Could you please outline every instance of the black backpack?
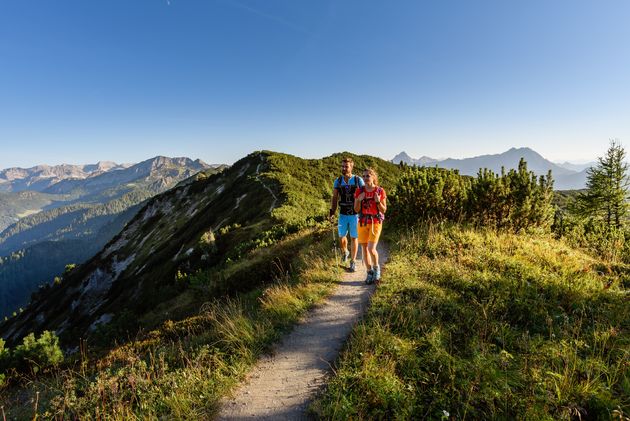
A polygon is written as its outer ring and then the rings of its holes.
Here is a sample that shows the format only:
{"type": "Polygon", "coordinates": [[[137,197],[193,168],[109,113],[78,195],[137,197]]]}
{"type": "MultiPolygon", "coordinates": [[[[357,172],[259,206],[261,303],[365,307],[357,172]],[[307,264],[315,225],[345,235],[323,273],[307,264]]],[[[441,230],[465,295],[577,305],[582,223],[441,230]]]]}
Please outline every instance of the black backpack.
{"type": "Polygon", "coordinates": [[[359,189],[358,176],[354,175],[349,181],[349,186],[342,186],[343,176],[341,176],[336,180],[337,188],[339,195],[339,202],[340,214],[345,215],[354,215],[358,213],[354,211],[354,193],[357,187],[359,189]],[[347,191],[344,191],[344,187],[345,187],[347,191]]]}

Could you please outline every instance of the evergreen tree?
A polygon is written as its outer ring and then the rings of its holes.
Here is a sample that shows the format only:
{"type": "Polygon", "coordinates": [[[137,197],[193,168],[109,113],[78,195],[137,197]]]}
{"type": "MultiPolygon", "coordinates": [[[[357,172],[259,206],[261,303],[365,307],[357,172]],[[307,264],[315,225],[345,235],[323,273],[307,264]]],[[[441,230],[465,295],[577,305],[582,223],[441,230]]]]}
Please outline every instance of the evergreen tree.
{"type": "Polygon", "coordinates": [[[578,196],[572,208],[574,212],[581,216],[604,222],[608,229],[619,229],[623,227],[628,211],[628,188],[630,184],[628,177],[628,165],[625,161],[626,155],[625,150],[617,140],[612,140],[604,157],[599,157],[597,165],[589,169],[587,173],[587,191],[578,196]]]}

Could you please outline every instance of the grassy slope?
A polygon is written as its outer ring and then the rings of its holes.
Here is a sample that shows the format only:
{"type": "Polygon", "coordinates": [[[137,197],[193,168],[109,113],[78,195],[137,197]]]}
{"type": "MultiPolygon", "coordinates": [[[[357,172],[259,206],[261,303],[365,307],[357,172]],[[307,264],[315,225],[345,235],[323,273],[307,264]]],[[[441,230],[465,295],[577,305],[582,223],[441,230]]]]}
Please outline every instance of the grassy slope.
{"type": "Polygon", "coordinates": [[[356,329],[327,392],[312,408],[326,419],[571,419],[608,419],[630,414],[630,267],[610,266],[548,238],[477,232],[460,228],[421,230],[403,235],[401,240],[392,243],[391,261],[365,320],[356,329]]]}
{"type": "MultiPolygon", "coordinates": [[[[238,163],[224,176],[211,177],[191,184],[188,196],[202,194],[204,207],[191,219],[185,197],[178,197],[178,189],[152,200],[161,203],[175,200],[174,211],[168,215],[152,218],[139,228],[132,241],[117,251],[121,257],[133,252],[137,257],[127,273],[135,273],[135,266],[147,265],[142,278],[156,292],[141,303],[135,302],[133,313],[120,311],[121,303],[130,302],[124,287],[137,285],[140,274],[128,278],[115,292],[121,296],[110,304],[118,307],[114,321],[91,335],[120,338],[126,323],[154,330],[109,351],[100,350],[98,358],[90,357],[87,366],[79,360],[63,368],[53,376],[40,376],[26,379],[32,385],[27,388],[10,388],[5,391],[5,407],[15,407],[15,414],[25,416],[33,413],[27,401],[41,391],[40,409],[49,416],[63,414],[91,419],[107,413],[114,419],[165,417],[169,419],[204,419],[215,411],[218,400],[243,374],[257,356],[310,306],[327,294],[339,274],[332,272],[330,226],[318,223],[327,215],[333,179],[339,174],[341,154],[319,160],[305,160],[288,155],[265,152],[251,155],[238,163]],[[229,215],[216,235],[215,248],[208,260],[202,260],[200,241],[208,230],[229,215]],[[271,216],[267,213],[273,200],[260,181],[272,189],[278,200],[271,216]],[[178,250],[194,250],[184,262],[172,258],[178,250]],[[221,201],[213,202],[213,193],[218,185],[222,186],[221,201]],[[242,171],[248,176],[231,185],[229,180],[242,171]],[[179,268],[183,271],[181,277],[173,275],[179,268]],[[262,174],[255,176],[255,168],[260,168],[262,174]],[[161,299],[160,291],[171,294],[161,299]],[[156,228],[158,235],[148,236],[156,228]],[[236,212],[235,201],[241,203],[236,212]]],[[[397,179],[398,167],[374,157],[354,156],[358,170],[370,164],[381,171],[383,185],[388,189],[397,179]]],[[[99,260],[95,258],[90,264],[76,270],[75,277],[80,280],[99,260]]]]}
{"type": "MultiPolygon", "coordinates": [[[[263,351],[308,309],[327,295],[337,277],[330,260],[329,229],[311,229],[301,231],[268,248],[254,251],[250,257],[251,262],[240,263],[249,266],[260,266],[277,255],[290,253],[295,256],[287,268],[277,267],[273,283],[243,293],[210,300],[195,314],[177,321],[167,321],[157,329],[121,346],[116,347],[96,358],[79,358],[48,376],[28,377],[23,380],[29,387],[5,390],[1,400],[10,417],[26,418],[35,415],[32,399],[39,396],[39,415],[45,418],[97,419],[104,416],[108,419],[151,419],[164,416],[168,419],[206,419],[216,412],[220,398],[238,382],[263,351]]],[[[202,294],[207,285],[197,284],[193,289],[202,294]]]]}

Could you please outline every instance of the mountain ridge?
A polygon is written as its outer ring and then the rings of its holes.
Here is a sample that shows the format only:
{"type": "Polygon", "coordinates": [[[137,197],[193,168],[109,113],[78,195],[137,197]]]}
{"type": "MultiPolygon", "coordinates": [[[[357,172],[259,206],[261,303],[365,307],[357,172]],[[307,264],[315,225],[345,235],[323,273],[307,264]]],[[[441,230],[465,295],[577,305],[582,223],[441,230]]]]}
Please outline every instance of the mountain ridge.
{"type": "Polygon", "coordinates": [[[449,169],[458,169],[462,175],[475,176],[480,168],[487,168],[496,173],[500,173],[502,168],[506,170],[517,168],[520,158],[524,158],[528,165],[528,169],[539,175],[546,175],[551,169],[554,180],[554,188],[560,190],[571,190],[584,188],[586,181],[586,169],[579,171],[566,168],[548,160],[532,149],[527,147],[513,147],[506,151],[496,154],[486,154],[468,158],[457,159],[451,158],[439,160],[423,156],[419,159],[411,158],[406,152],[401,152],[391,160],[395,163],[403,162],[408,165],[429,166],[437,166],[449,169]]]}
{"type": "MultiPolygon", "coordinates": [[[[268,282],[267,273],[284,264],[282,254],[262,262],[247,260],[248,252],[274,243],[288,234],[324,221],[333,180],[338,173],[342,155],[338,154],[321,160],[306,160],[285,154],[263,151],[248,155],[223,172],[206,176],[200,174],[190,182],[179,185],[146,201],[121,232],[109,241],[100,252],[65,276],[59,285],[45,287],[25,309],[0,327],[4,336],[11,342],[31,331],[56,330],[66,345],[79,338],[98,334],[104,326],[119,326],[121,314],[133,313],[132,319],[138,323],[155,319],[160,323],[178,312],[182,302],[195,301],[204,297],[177,279],[194,275],[199,268],[215,268],[207,274],[208,293],[219,294],[249,290],[262,282],[268,282]],[[322,173],[321,177],[303,179],[304,171],[322,173]],[[305,182],[313,185],[305,192],[305,182]]],[[[373,166],[383,168],[381,182],[387,185],[400,170],[397,166],[374,157],[353,155],[358,166],[373,166]]]]}

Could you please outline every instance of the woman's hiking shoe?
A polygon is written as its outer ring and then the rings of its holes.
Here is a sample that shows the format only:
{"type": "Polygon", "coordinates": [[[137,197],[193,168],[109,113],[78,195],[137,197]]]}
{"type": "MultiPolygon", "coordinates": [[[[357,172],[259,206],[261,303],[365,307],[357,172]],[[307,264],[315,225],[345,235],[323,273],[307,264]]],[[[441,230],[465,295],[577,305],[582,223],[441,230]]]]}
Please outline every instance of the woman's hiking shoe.
{"type": "Polygon", "coordinates": [[[352,272],[356,272],[356,262],[353,260],[350,261],[349,271],[352,272]]]}
{"type": "Polygon", "coordinates": [[[349,251],[346,249],[343,253],[342,258],[342,262],[346,262],[348,259],[350,255],[349,251]]]}
{"type": "Polygon", "coordinates": [[[373,283],[374,281],[374,275],[375,275],[373,270],[371,268],[369,271],[368,269],[366,280],[365,278],[365,283],[368,284],[368,285],[373,283]]]}
{"type": "Polygon", "coordinates": [[[375,270],[374,271],[374,275],[373,280],[377,282],[379,282],[381,278],[381,273],[380,266],[377,266],[375,270]]]}

